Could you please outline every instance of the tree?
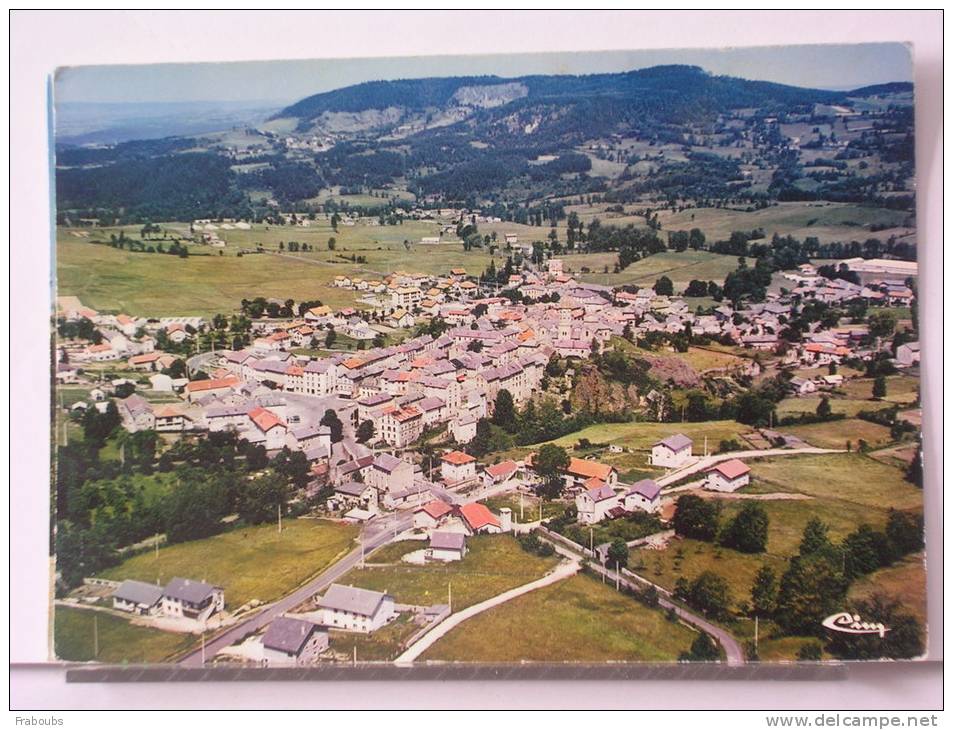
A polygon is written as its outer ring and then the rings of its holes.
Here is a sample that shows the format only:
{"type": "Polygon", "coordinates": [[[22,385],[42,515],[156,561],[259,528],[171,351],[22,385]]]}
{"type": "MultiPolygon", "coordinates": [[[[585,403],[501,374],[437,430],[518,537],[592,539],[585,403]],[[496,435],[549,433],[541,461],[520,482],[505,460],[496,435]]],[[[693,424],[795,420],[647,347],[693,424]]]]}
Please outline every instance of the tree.
{"type": "Polygon", "coordinates": [[[746,501],[740,511],[728,524],[721,536],[720,541],[722,545],[747,553],[758,553],[766,550],[768,536],[769,518],[767,513],[763,506],[753,501],[746,501]]]}
{"type": "Polygon", "coordinates": [[[882,638],[879,634],[856,635],[839,632],[829,632],[828,651],[839,658],[850,660],[895,659],[911,659],[921,656],[925,650],[922,626],[914,616],[905,611],[901,603],[895,598],[878,593],[868,598],[857,601],[851,608],[851,613],[858,615],[864,621],[870,623],[880,623],[889,629],[882,638]]]}
{"type": "Polygon", "coordinates": [[[868,574],[891,563],[892,559],[890,542],[885,534],[874,529],[868,524],[862,524],[845,538],[842,545],[844,556],[844,568],[847,579],[853,579],[868,574]]]}
{"type": "Polygon", "coordinates": [[[910,464],[906,470],[905,475],[906,480],[918,487],[923,488],[923,482],[922,445],[922,437],[917,438],[917,446],[910,464]]]}
{"type": "Polygon", "coordinates": [[[830,528],[817,517],[812,517],[806,525],[802,534],[802,539],[799,548],[799,555],[810,555],[832,546],[828,534],[830,528]]]}
{"type": "Polygon", "coordinates": [[[656,293],[661,296],[673,296],[674,292],[674,288],[672,280],[666,276],[662,275],[656,282],[653,288],[656,293]]]}
{"type": "Polygon", "coordinates": [[[368,443],[375,437],[375,429],[373,421],[368,419],[361,422],[356,431],[356,439],[361,443],[368,443]]]}
{"type": "Polygon", "coordinates": [[[331,432],[331,439],[332,443],[340,442],[343,438],[343,425],[335,411],[332,409],[327,409],[320,421],[320,425],[327,426],[331,432]]]}
{"type": "Polygon", "coordinates": [[[775,619],[781,629],[790,634],[821,635],[823,619],[843,609],[843,605],[849,583],[844,577],[839,560],[832,550],[821,550],[810,554],[796,556],[790,560],[789,565],[780,582],[775,619]]]}
{"type": "Polygon", "coordinates": [[[620,538],[616,538],[611,543],[608,549],[608,561],[619,569],[626,567],[628,563],[629,553],[628,547],[624,539],[620,538]]]}
{"type": "Polygon", "coordinates": [[[285,478],[298,489],[303,488],[311,480],[310,465],[306,457],[302,451],[292,451],[285,447],[275,457],[271,463],[277,474],[285,478]]]}
{"type": "Polygon", "coordinates": [[[888,512],[885,533],[891,545],[894,555],[898,557],[921,550],[923,546],[924,537],[923,520],[922,515],[899,511],[891,508],[888,512]]]}
{"type": "Polygon", "coordinates": [[[266,474],[247,481],[242,486],[239,496],[238,512],[241,517],[246,523],[254,525],[278,520],[279,510],[284,512],[288,496],[287,482],[270,474],[266,474]]]}
{"type": "Polygon", "coordinates": [[[751,591],[752,608],[755,615],[764,617],[772,615],[776,606],[778,590],[776,575],[773,569],[764,564],[755,576],[751,591]]]}
{"type": "Polygon", "coordinates": [[[330,237],[328,240],[328,250],[333,252],[336,248],[336,244],[337,242],[335,237],[330,237]]]}
{"type": "Polygon", "coordinates": [[[890,337],[895,333],[897,318],[894,312],[885,309],[874,312],[868,314],[867,319],[870,337],[885,338],[890,337]]]}
{"type": "Polygon", "coordinates": [[[821,400],[816,409],[816,414],[819,418],[826,419],[831,416],[832,410],[829,397],[827,396],[822,396],[821,400]]]}
{"type": "Polygon", "coordinates": [[[872,396],[876,399],[881,399],[885,397],[887,393],[886,380],[885,375],[877,375],[874,379],[872,389],[872,396]]]}
{"type": "Polygon", "coordinates": [[[570,458],[565,448],[549,443],[542,446],[533,459],[534,470],[543,480],[546,493],[558,495],[561,490],[561,475],[568,467],[570,463],[570,458]]]}
{"type": "Polygon", "coordinates": [[[701,280],[691,280],[683,295],[689,297],[704,297],[708,295],[708,283],[701,280]]]}
{"type": "Polygon", "coordinates": [[[706,615],[718,619],[724,619],[728,618],[731,601],[728,583],[724,578],[712,571],[705,570],[688,585],[684,599],[689,604],[706,615]]]}
{"type": "Polygon", "coordinates": [[[708,634],[702,632],[694,639],[688,652],[682,652],[679,656],[678,661],[683,662],[709,662],[720,661],[721,655],[718,646],[708,634]]]}
{"type": "Polygon", "coordinates": [[[509,433],[515,433],[518,428],[518,420],[513,398],[509,390],[505,389],[501,389],[498,393],[495,400],[492,422],[509,433]]]}
{"type": "Polygon", "coordinates": [[[325,336],[324,345],[325,343],[325,348],[331,349],[335,342],[337,336],[335,331],[333,328],[329,328],[325,336]]]}
{"type": "Polygon", "coordinates": [[[718,506],[714,500],[706,500],[696,495],[687,494],[680,496],[676,502],[676,508],[673,520],[674,529],[677,535],[690,538],[707,541],[713,541],[718,532],[718,506]]]}

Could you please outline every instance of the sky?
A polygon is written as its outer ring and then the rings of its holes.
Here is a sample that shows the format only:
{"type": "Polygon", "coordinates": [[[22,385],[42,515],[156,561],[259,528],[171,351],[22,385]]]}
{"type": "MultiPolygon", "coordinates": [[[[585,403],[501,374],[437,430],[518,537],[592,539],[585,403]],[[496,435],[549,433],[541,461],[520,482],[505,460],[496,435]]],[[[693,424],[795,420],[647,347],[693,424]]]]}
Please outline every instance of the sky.
{"type": "Polygon", "coordinates": [[[704,49],[622,51],[353,59],[97,66],[83,66],[57,69],[53,90],[57,102],[114,102],[274,101],[291,102],[310,95],[366,81],[435,76],[492,75],[507,77],[536,74],[583,74],[626,71],[662,64],[695,64],[712,73],[809,87],[841,90],[894,81],[912,81],[912,65],[908,47],[898,43],[877,44],[788,46],[716,50],[704,49]]]}

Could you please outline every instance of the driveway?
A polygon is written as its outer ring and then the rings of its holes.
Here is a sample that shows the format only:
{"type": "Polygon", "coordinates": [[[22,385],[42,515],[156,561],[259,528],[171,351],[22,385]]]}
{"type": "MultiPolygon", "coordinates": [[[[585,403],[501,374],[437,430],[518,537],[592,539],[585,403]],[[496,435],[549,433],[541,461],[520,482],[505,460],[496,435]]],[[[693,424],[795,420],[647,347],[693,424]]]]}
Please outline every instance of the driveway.
{"type": "Polygon", "coordinates": [[[842,449],[827,449],[812,447],[802,447],[790,449],[772,449],[737,451],[703,457],[683,467],[677,469],[666,475],[655,480],[658,485],[664,487],[677,482],[700,471],[703,471],[721,462],[733,459],[759,458],[775,456],[790,456],[802,454],[818,454],[843,453],[842,449]]]}
{"type": "Polygon", "coordinates": [[[404,664],[411,663],[438,640],[461,623],[485,611],[532,591],[562,580],[575,574],[580,568],[579,556],[570,556],[570,560],[562,562],[550,573],[539,579],[507,591],[487,600],[469,607],[453,614],[411,646],[395,660],[395,664],[404,664]]]}

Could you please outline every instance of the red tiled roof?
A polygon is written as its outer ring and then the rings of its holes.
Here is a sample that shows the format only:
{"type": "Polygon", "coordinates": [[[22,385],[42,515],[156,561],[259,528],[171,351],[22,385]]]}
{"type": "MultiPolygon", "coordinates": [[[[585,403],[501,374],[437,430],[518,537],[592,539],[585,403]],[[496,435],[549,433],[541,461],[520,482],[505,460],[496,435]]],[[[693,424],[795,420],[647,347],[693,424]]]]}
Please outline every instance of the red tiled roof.
{"type": "Polygon", "coordinates": [[[512,460],[507,460],[487,467],[486,472],[493,478],[506,476],[512,473],[518,468],[516,462],[512,460]]]}
{"type": "Polygon", "coordinates": [[[727,479],[732,480],[750,472],[750,468],[739,459],[734,459],[718,464],[707,471],[717,471],[727,479]]]}
{"type": "Polygon", "coordinates": [[[284,422],[276,415],[270,411],[262,407],[257,407],[249,412],[249,416],[254,423],[258,426],[261,431],[266,432],[277,426],[285,426],[284,422]]]}
{"type": "Polygon", "coordinates": [[[191,381],[185,386],[185,390],[190,393],[199,392],[229,387],[233,386],[239,382],[237,378],[233,376],[225,378],[191,381]]]}
{"type": "Polygon", "coordinates": [[[475,531],[489,525],[500,527],[499,519],[483,504],[474,502],[476,503],[467,504],[460,508],[460,513],[471,529],[475,531]]]}
{"type": "Polygon", "coordinates": [[[431,517],[435,519],[439,519],[453,510],[452,508],[444,502],[440,500],[435,500],[414,510],[418,512],[422,511],[427,513],[431,517]]]}
{"type": "Polygon", "coordinates": [[[570,465],[566,471],[571,475],[579,477],[590,478],[595,477],[603,481],[607,480],[613,469],[612,466],[592,461],[580,459],[573,457],[570,461],[570,465]]]}
{"type": "Polygon", "coordinates": [[[441,456],[442,460],[451,464],[458,465],[464,465],[475,461],[475,458],[463,452],[457,451],[453,451],[441,456]]]}

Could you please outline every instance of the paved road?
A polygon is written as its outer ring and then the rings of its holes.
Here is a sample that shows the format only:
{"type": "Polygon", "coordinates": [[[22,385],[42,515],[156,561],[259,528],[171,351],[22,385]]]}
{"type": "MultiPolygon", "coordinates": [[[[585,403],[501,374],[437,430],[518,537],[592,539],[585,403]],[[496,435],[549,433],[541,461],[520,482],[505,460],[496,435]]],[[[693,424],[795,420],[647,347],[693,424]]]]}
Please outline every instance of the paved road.
{"type": "MultiPolygon", "coordinates": [[[[412,515],[404,514],[376,520],[369,524],[362,534],[364,549],[359,546],[303,586],[251,617],[229,628],[205,643],[204,657],[210,658],[223,649],[241,640],[262,628],[279,616],[307,600],[330,585],[360,563],[362,556],[392,540],[395,528],[398,533],[412,526],[412,515]]],[[[201,647],[178,659],[178,663],[187,666],[201,666],[203,662],[203,653],[201,647]]]]}
{"type": "Polygon", "coordinates": [[[655,480],[662,487],[675,483],[700,471],[705,470],[718,463],[732,459],[758,458],[773,456],[788,456],[802,454],[814,454],[843,453],[841,449],[825,449],[813,447],[802,447],[790,449],[772,449],[737,451],[703,457],[662,477],[655,480]]]}
{"type": "MultiPolygon", "coordinates": [[[[594,561],[590,561],[589,565],[593,571],[604,576],[609,580],[632,589],[640,589],[644,586],[654,586],[659,594],[659,605],[664,609],[673,608],[680,619],[713,637],[725,649],[726,663],[730,666],[739,666],[745,664],[745,657],[743,649],[736,639],[727,631],[702,617],[690,612],[669,600],[670,592],[662,587],[625,569],[619,574],[594,561]]],[[[579,552],[571,550],[555,540],[548,540],[559,554],[568,557],[578,557],[579,552]]],[[[548,539],[544,532],[543,539],[548,539]]]]}
{"type": "Polygon", "coordinates": [[[539,579],[507,591],[487,600],[454,613],[402,653],[393,663],[397,664],[406,664],[412,662],[437,641],[458,625],[472,617],[520,596],[574,575],[580,568],[579,557],[571,554],[569,562],[562,562],[550,573],[539,579]]]}

